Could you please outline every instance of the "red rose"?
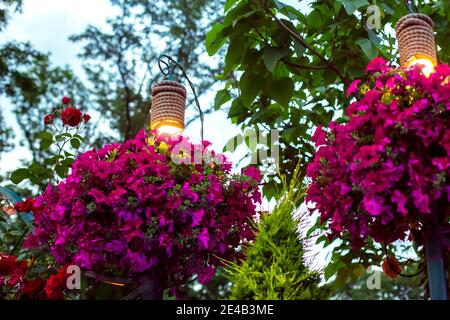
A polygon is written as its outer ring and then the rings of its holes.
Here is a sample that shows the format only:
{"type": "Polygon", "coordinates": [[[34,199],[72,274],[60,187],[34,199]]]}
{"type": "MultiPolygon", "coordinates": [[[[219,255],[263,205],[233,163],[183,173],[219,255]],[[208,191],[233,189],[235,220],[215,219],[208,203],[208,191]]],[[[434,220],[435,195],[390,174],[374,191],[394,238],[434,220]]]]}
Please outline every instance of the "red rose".
{"type": "Polygon", "coordinates": [[[29,197],[23,202],[19,202],[15,204],[15,209],[19,212],[27,212],[32,211],[34,203],[34,199],[29,197]]]}
{"type": "Polygon", "coordinates": [[[67,287],[67,280],[69,276],[67,272],[67,267],[62,267],[55,275],[51,275],[47,281],[45,288],[45,291],[47,299],[54,300],[63,300],[64,298],[64,291],[67,287]]]}
{"type": "Polygon", "coordinates": [[[86,124],[91,118],[92,117],[88,114],[86,112],[83,116],[83,119],[86,124]]]}
{"type": "Polygon", "coordinates": [[[64,125],[68,125],[72,127],[75,127],[81,123],[82,119],[82,115],[81,111],[73,107],[68,107],[62,111],[61,116],[62,121],[64,125]]]}
{"type": "Polygon", "coordinates": [[[5,284],[11,287],[15,286],[17,284],[22,282],[25,274],[27,270],[27,263],[25,260],[17,261],[17,257],[3,254],[0,254],[0,286],[5,284]]]}
{"type": "Polygon", "coordinates": [[[392,279],[396,279],[402,271],[402,268],[398,260],[394,257],[387,257],[383,259],[382,268],[387,277],[391,278],[392,279]]]}
{"type": "Polygon", "coordinates": [[[53,114],[49,114],[45,116],[44,119],[44,124],[47,125],[53,124],[54,119],[54,115],[53,114]]]}
{"type": "Polygon", "coordinates": [[[32,299],[41,294],[46,284],[45,280],[39,277],[31,280],[24,280],[24,285],[21,291],[21,295],[20,298],[23,299],[32,299]]]}
{"type": "Polygon", "coordinates": [[[71,101],[71,100],[70,98],[65,96],[64,98],[63,96],[62,102],[64,105],[68,105],[71,101]]]}

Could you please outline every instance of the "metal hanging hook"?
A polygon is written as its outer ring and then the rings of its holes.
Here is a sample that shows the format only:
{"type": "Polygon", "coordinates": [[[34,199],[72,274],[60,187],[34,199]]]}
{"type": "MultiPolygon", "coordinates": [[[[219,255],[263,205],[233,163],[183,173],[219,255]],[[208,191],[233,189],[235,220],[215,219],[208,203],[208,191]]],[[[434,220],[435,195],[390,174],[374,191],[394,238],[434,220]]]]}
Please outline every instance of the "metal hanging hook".
{"type": "Polygon", "coordinates": [[[194,87],[190,79],[186,73],[183,67],[175,60],[172,57],[165,54],[162,54],[158,59],[158,66],[161,73],[167,77],[172,77],[175,72],[175,68],[177,68],[181,71],[183,76],[188,82],[192,92],[193,92],[194,96],[195,103],[198,110],[201,124],[201,141],[205,140],[204,139],[204,115],[202,110],[194,87]]]}
{"type": "Polygon", "coordinates": [[[404,3],[406,7],[410,13],[419,13],[419,9],[418,8],[413,0],[404,0],[404,3]]]}

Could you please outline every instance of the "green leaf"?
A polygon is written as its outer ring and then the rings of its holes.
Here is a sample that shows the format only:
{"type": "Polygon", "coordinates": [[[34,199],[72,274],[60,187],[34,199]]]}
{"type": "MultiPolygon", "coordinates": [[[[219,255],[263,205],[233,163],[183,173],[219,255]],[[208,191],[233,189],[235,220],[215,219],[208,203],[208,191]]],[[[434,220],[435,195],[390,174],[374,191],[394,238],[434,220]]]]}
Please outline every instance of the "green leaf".
{"type": "Polygon", "coordinates": [[[233,101],[228,114],[229,117],[232,118],[239,116],[245,113],[244,106],[241,99],[235,99],[233,101]]]}
{"type": "Polygon", "coordinates": [[[307,26],[312,29],[318,29],[322,27],[323,21],[322,16],[319,10],[314,10],[308,15],[307,20],[307,26]]]}
{"type": "Polygon", "coordinates": [[[327,242],[328,240],[327,236],[325,235],[321,235],[323,236],[319,236],[316,241],[316,244],[318,244],[322,242],[327,242]]]}
{"type": "Polygon", "coordinates": [[[79,139],[82,143],[84,140],[84,139],[81,135],[77,134],[74,134],[73,137],[79,139]]]}
{"type": "Polygon", "coordinates": [[[287,108],[292,97],[294,89],[294,83],[291,78],[287,77],[279,79],[273,79],[269,85],[269,93],[272,98],[283,106],[287,108]]]}
{"type": "Polygon", "coordinates": [[[61,163],[61,164],[66,166],[68,167],[74,163],[75,159],[73,158],[68,158],[64,159],[61,163]]]}
{"type": "Polygon", "coordinates": [[[369,2],[366,0],[337,0],[343,4],[346,11],[348,15],[351,15],[362,6],[369,5],[369,2]]]}
{"type": "Polygon", "coordinates": [[[29,178],[32,174],[30,170],[25,168],[21,168],[13,172],[10,179],[14,184],[18,184],[24,180],[29,178]]]}
{"type": "Polygon", "coordinates": [[[224,74],[227,75],[235,68],[235,66],[239,64],[245,52],[245,48],[246,42],[244,37],[240,36],[236,36],[231,38],[227,53],[225,59],[224,74]]]}
{"type": "Polygon", "coordinates": [[[67,174],[68,170],[68,166],[60,164],[61,165],[57,165],[55,168],[56,173],[57,173],[60,178],[65,178],[65,177],[67,174]]]}
{"type": "Polygon", "coordinates": [[[38,134],[40,135],[38,135],[41,140],[53,140],[53,137],[51,133],[47,131],[43,131],[38,134]]]}
{"type": "Polygon", "coordinates": [[[235,26],[236,23],[243,18],[248,17],[255,12],[252,8],[247,1],[241,1],[240,3],[227,13],[222,23],[224,27],[235,26]]]}
{"type": "Polygon", "coordinates": [[[359,38],[356,42],[361,48],[364,53],[369,60],[371,60],[377,56],[379,51],[378,47],[371,41],[369,39],[363,38],[359,38]]]}
{"type": "Polygon", "coordinates": [[[227,0],[224,7],[224,13],[225,13],[238,1],[240,0],[227,0]]]}
{"type": "Polygon", "coordinates": [[[53,143],[53,141],[51,140],[42,140],[40,146],[40,150],[48,150],[53,143]]]}
{"type": "Polygon", "coordinates": [[[222,32],[224,28],[220,23],[216,23],[208,33],[207,32],[206,39],[206,49],[209,55],[212,56],[225,44],[226,40],[227,39],[223,36],[222,32]]]}
{"type": "Polygon", "coordinates": [[[324,277],[325,281],[326,281],[334,275],[336,274],[336,269],[335,264],[330,264],[325,268],[324,273],[324,277]]]}
{"type": "Polygon", "coordinates": [[[260,79],[254,74],[248,71],[245,71],[241,77],[240,80],[241,97],[242,101],[246,107],[250,106],[258,94],[260,90],[260,86],[258,84],[260,83],[260,79]]]}
{"type": "Polygon", "coordinates": [[[59,160],[64,158],[64,156],[60,155],[55,155],[51,157],[46,159],[44,162],[44,163],[48,165],[52,165],[56,164],[59,160]]]}
{"type": "Polygon", "coordinates": [[[53,136],[50,132],[46,131],[42,131],[44,132],[40,132],[38,136],[41,141],[40,148],[42,150],[47,150],[53,143],[53,136]]]}
{"type": "Polygon", "coordinates": [[[306,51],[306,47],[303,46],[300,42],[296,40],[292,37],[291,36],[292,40],[293,38],[294,50],[298,58],[303,56],[304,52],[306,51]]]}
{"type": "Polygon", "coordinates": [[[230,95],[228,90],[227,89],[224,89],[220,90],[216,93],[214,105],[215,110],[218,110],[220,107],[231,99],[231,95],[230,95]]]}
{"type": "Polygon", "coordinates": [[[80,140],[79,140],[76,138],[72,138],[70,141],[71,146],[75,149],[76,149],[80,148],[81,144],[80,140]]]}
{"type": "Polygon", "coordinates": [[[268,71],[273,72],[279,60],[286,56],[289,52],[289,48],[271,47],[267,47],[264,49],[263,56],[265,65],[268,71]]]}

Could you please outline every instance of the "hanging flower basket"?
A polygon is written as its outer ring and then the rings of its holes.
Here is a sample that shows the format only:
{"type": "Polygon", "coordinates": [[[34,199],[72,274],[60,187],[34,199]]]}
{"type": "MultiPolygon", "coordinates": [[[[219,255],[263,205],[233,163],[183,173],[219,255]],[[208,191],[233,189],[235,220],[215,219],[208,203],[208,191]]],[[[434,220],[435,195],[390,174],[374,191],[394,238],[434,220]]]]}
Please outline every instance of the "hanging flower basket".
{"type": "Polygon", "coordinates": [[[257,169],[250,168],[242,174],[230,173],[231,164],[223,157],[210,150],[208,141],[196,146],[181,136],[177,137],[147,135],[143,130],[134,139],[121,144],[112,144],[100,149],[89,151],[79,156],[72,166],[72,173],[57,186],[49,186],[44,193],[36,198],[33,209],[35,220],[33,233],[25,240],[28,247],[49,249],[58,264],[63,265],[77,265],[90,275],[130,280],[151,276],[161,289],[170,288],[174,294],[179,286],[196,276],[201,283],[209,283],[222,259],[235,261],[241,254],[239,248],[247,241],[253,238],[252,221],[261,198],[258,187],[260,177],[257,169]]]}
{"type": "Polygon", "coordinates": [[[355,249],[360,249],[370,237],[380,243],[388,244],[396,240],[410,239],[422,244],[424,230],[441,225],[447,227],[449,219],[450,177],[450,66],[438,65],[435,72],[428,77],[422,74],[419,67],[396,71],[380,58],[376,58],[367,66],[368,79],[365,83],[357,80],[350,85],[348,95],[355,94],[360,98],[346,108],[347,123],[330,123],[328,131],[318,127],[313,138],[318,149],[313,162],[308,167],[307,174],[312,180],[306,200],[314,203],[323,223],[329,223],[330,238],[348,238],[355,249]]]}

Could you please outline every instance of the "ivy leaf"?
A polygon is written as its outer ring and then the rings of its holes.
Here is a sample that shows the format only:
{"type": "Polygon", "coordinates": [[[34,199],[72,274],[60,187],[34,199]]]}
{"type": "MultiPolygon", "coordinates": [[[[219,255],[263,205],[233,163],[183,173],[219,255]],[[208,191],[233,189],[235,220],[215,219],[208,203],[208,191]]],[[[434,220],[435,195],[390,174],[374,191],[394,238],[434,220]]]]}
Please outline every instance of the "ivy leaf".
{"type": "Polygon", "coordinates": [[[216,93],[214,105],[215,110],[221,109],[220,108],[220,107],[231,99],[231,95],[229,93],[227,89],[224,89],[220,90],[216,93]]]}
{"type": "Polygon", "coordinates": [[[254,74],[248,71],[245,71],[241,77],[240,80],[241,97],[242,101],[246,107],[250,106],[260,91],[259,86],[260,79],[254,74]]]}
{"type": "Polygon", "coordinates": [[[346,11],[348,15],[351,15],[362,6],[369,5],[369,2],[366,0],[337,0],[343,4],[346,11]]]}
{"type": "Polygon", "coordinates": [[[264,62],[266,67],[268,71],[273,72],[279,60],[284,57],[289,53],[289,49],[287,48],[273,47],[267,47],[264,49],[263,56],[264,62]]]}
{"type": "Polygon", "coordinates": [[[369,60],[371,60],[377,56],[379,51],[378,47],[371,41],[369,39],[365,38],[360,38],[356,40],[356,44],[358,44],[361,48],[364,53],[369,60]]]}
{"type": "Polygon", "coordinates": [[[25,168],[21,168],[13,172],[10,179],[13,183],[17,185],[18,184],[24,180],[29,178],[32,174],[30,170],[25,168]]]}
{"type": "Polygon", "coordinates": [[[217,22],[207,34],[206,37],[206,49],[209,55],[211,56],[215,54],[225,43],[226,42],[226,38],[222,35],[222,32],[224,28],[222,24],[218,23],[217,22]]]}

